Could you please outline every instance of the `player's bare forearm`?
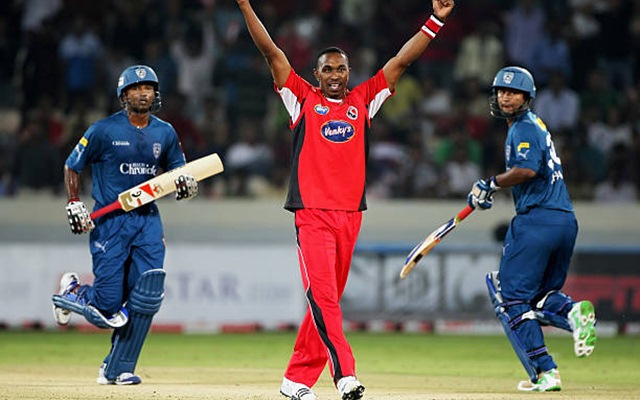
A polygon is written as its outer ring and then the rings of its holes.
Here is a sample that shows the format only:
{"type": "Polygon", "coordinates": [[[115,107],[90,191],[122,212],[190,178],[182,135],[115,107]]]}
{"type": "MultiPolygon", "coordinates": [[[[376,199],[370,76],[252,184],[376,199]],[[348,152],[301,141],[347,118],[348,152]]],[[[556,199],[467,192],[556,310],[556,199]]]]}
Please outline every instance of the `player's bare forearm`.
{"type": "MultiPolygon", "coordinates": [[[[433,39],[422,32],[418,31],[403,45],[396,55],[389,60],[383,68],[383,71],[390,90],[394,90],[397,83],[400,77],[411,64],[420,57],[427,48],[433,39]]],[[[455,3],[453,0],[433,0],[433,15],[443,23],[451,12],[455,3]]]]}
{"type": "Polygon", "coordinates": [[[64,170],[64,180],[65,188],[67,193],[68,199],[75,199],[79,198],[80,176],[77,172],[65,165],[64,170]]]}
{"type": "Polygon", "coordinates": [[[265,58],[270,69],[277,87],[281,89],[289,75],[291,68],[289,61],[283,51],[275,44],[264,25],[260,20],[248,0],[236,0],[240,10],[245,20],[248,31],[255,45],[265,58]]]}

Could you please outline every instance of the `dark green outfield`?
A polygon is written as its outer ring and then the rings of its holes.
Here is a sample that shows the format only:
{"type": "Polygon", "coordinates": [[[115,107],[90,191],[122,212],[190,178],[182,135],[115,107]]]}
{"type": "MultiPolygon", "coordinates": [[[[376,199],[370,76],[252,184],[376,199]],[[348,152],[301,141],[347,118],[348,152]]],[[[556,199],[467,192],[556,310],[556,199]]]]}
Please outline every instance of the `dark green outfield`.
{"type": "MultiPolygon", "coordinates": [[[[481,377],[523,377],[524,373],[506,339],[500,336],[444,336],[429,334],[406,334],[349,333],[348,337],[354,350],[359,372],[409,375],[481,377]]],[[[206,334],[168,334],[152,333],[147,340],[139,363],[148,366],[284,369],[294,342],[294,333],[206,334]]],[[[573,354],[571,337],[564,335],[548,337],[547,346],[559,365],[564,380],[589,384],[604,384],[631,388],[640,384],[640,337],[600,338],[594,354],[586,359],[577,359],[573,354]]],[[[104,333],[0,331],[0,365],[6,367],[12,365],[54,365],[64,361],[72,353],[76,366],[97,365],[108,349],[109,335],[104,333]]]]}

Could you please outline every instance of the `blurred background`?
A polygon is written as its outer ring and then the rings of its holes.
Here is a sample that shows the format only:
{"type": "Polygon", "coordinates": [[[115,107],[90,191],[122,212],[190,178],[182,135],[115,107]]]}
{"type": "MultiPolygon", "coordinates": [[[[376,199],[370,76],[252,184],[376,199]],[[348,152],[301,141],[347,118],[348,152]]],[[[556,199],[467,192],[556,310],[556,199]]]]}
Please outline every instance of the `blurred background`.
{"type": "MultiPolygon", "coordinates": [[[[200,197],[186,207],[162,200],[166,234],[170,243],[166,267],[180,272],[169,278],[167,299],[158,321],[212,331],[227,323],[257,323],[275,326],[297,323],[305,304],[298,283],[292,215],[282,210],[289,174],[291,139],[286,111],[275,93],[269,71],[252,42],[234,0],[6,0],[0,6],[0,298],[6,306],[0,312],[0,322],[10,326],[33,322],[51,325],[49,302],[61,272],[75,268],[91,278],[87,242],[70,234],[62,211],[66,199],[61,177],[64,160],[91,123],[120,109],[116,96],[117,77],[124,68],[138,62],[153,67],[159,76],[163,107],[158,115],[175,126],[189,160],[216,151],[225,162],[225,173],[202,183],[200,197]]],[[[437,319],[492,319],[483,274],[497,268],[501,235],[514,210],[506,191],[501,192],[490,215],[474,215],[436,250],[430,268],[416,269],[413,280],[397,281],[400,265],[412,246],[458,211],[474,181],[504,169],[505,123],[489,116],[489,88],[496,71],[506,65],[521,65],[533,72],[538,90],[533,109],[545,121],[554,139],[582,228],[568,290],[577,297],[591,297],[617,332],[640,331],[640,214],[637,195],[640,188],[640,0],[481,0],[460,3],[423,56],[411,66],[373,123],[367,190],[370,201],[344,306],[347,319],[362,323],[370,321],[428,321],[427,326],[437,319]]],[[[431,1],[331,0],[256,0],[252,3],[278,45],[285,51],[295,70],[309,81],[318,50],[336,44],[350,55],[352,87],[373,75],[430,16],[431,1]]],[[[89,202],[90,173],[84,175],[84,200],[89,202]]]]}

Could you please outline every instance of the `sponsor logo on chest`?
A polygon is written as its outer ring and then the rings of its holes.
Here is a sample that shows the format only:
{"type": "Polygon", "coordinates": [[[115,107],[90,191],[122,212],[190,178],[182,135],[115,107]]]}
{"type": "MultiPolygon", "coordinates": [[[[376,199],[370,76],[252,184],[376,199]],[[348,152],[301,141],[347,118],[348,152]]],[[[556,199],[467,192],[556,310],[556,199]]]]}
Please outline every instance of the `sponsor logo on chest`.
{"type": "Polygon", "coordinates": [[[350,141],[354,137],[355,133],[355,128],[349,123],[345,121],[336,120],[332,120],[323,124],[321,128],[321,135],[327,140],[331,142],[338,143],[342,143],[350,141]]]}
{"type": "Polygon", "coordinates": [[[155,176],[157,172],[157,166],[144,163],[139,163],[133,162],[135,163],[124,163],[120,164],[119,170],[121,174],[126,175],[150,175],[155,176]]]}

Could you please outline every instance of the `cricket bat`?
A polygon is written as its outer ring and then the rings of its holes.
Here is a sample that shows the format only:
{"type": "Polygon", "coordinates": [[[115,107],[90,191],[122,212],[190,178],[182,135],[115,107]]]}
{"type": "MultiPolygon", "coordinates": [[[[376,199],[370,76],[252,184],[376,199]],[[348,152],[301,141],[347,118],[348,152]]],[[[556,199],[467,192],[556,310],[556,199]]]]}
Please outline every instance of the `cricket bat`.
{"type": "Polygon", "coordinates": [[[176,190],[175,181],[179,176],[186,173],[191,175],[198,181],[203,180],[213,175],[221,173],[224,169],[222,162],[217,154],[214,153],[192,161],[182,166],[166,172],[120,193],[117,200],[106,206],[94,211],[90,215],[91,219],[93,220],[116,210],[122,210],[127,212],[149,203],[175,191],[176,190]]]}
{"type": "Polygon", "coordinates": [[[400,278],[404,279],[419,261],[426,255],[450,232],[474,210],[468,205],[463,209],[454,217],[427,236],[423,241],[413,248],[407,257],[400,273],[400,278]]]}

